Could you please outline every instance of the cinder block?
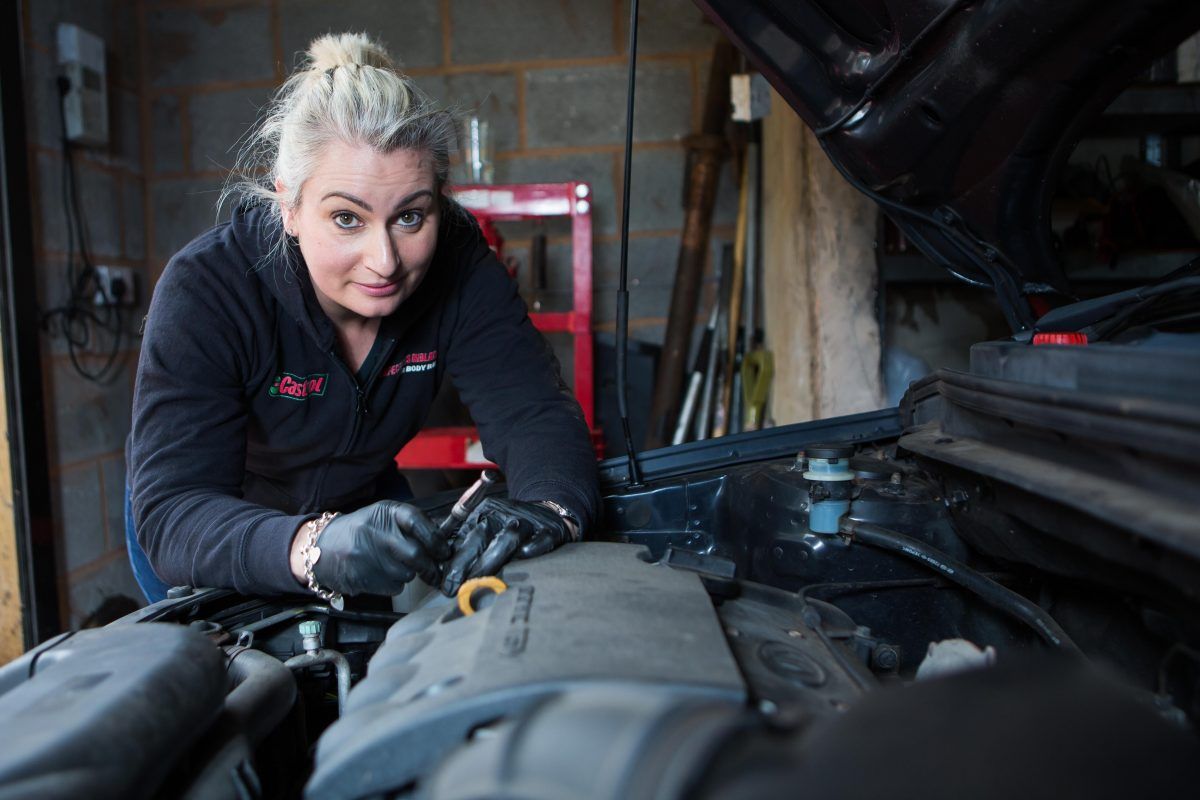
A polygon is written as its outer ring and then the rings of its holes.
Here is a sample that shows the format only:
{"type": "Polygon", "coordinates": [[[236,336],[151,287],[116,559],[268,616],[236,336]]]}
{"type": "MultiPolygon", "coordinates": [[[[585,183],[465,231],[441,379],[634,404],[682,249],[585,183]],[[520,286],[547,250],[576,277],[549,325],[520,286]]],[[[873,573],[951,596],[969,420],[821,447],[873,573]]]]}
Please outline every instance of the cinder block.
{"type": "Polygon", "coordinates": [[[455,64],[506,62],[553,58],[573,58],[609,55],[613,53],[613,11],[610,3],[593,0],[451,0],[451,56],[455,64]]]}
{"type": "Polygon", "coordinates": [[[184,168],[183,142],[180,103],[178,96],[171,94],[160,94],[151,103],[150,116],[151,166],[155,173],[167,173],[182,172],[184,168]]]}
{"type": "MultiPolygon", "coordinates": [[[[117,213],[116,181],[111,174],[89,167],[85,160],[77,158],[75,170],[79,208],[93,258],[118,255],[120,251],[119,232],[119,221],[117,213]]],[[[60,158],[40,152],[37,156],[38,183],[35,190],[40,208],[39,223],[43,247],[65,253],[70,246],[66,213],[66,202],[62,181],[63,164],[60,158]]],[[[78,255],[80,245],[76,240],[75,250],[78,255]]]]}
{"type": "Polygon", "coordinates": [[[62,184],[62,162],[60,157],[41,152],[36,155],[36,184],[33,190],[39,207],[38,217],[35,224],[40,228],[42,245],[44,249],[66,252],[69,244],[68,233],[62,184]]]}
{"type": "MultiPolygon", "coordinates": [[[[121,369],[111,383],[102,385],[86,380],[75,372],[69,361],[58,357],[46,365],[47,405],[52,409],[49,436],[55,463],[73,463],[120,450],[130,429],[132,396],[129,375],[136,366],[133,358],[127,355],[121,363],[121,369]]],[[[93,370],[99,369],[106,353],[84,358],[84,365],[93,370]]]]}
{"type": "Polygon", "coordinates": [[[154,241],[152,254],[155,260],[163,264],[181,248],[194,238],[217,223],[217,203],[221,190],[220,181],[199,179],[168,179],[154,182],[148,199],[153,210],[154,241]]]}
{"type": "Polygon", "coordinates": [[[106,40],[106,44],[112,42],[114,21],[112,3],[93,0],[29,0],[23,4],[30,18],[30,30],[34,41],[54,50],[56,42],[56,27],[61,22],[74,24],[106,40]]]}
{"type": "Polygon", "coordinates": [[[280,15],[285,72],[290,72],[302,58],[311,40],[323,34],[353,31],[363,31],[383,41],[392,56],[406,69],[440,64],[442,59],[439,3],[435,0],[407,0],[400,6],[392,0],[341,0],[335,3],[324,0],[281,0],[280,15]]]}
{"type": "Polygon", "coordinates": [[[478,115],[489,122],[495,152],[511,151],[519,148],[517,93],[516,76],[511,73],[465,73],[448,76],[422,76],[414,79],[420,88],[440,105],[450,108],[464,116],[478,115]]]}
{"type": "Polygon", "coordinates": [[[273,50],[269,45],[272,39],[269,8],[263,3],[232,2],[226,5],[206,3],[202,8],[170,7],[147,11],[146,18],[148,72],[151,84],[157,87],[194,85],[217,81],[271,80],[274,76],[273,50]]]}
{"type": "Polygon", "coordinates": [[[51,52],[29,48],[25,52],[25,88],[27,123],[27,134],[30,142],[58,149],[61,145],[61,130],[62,120],[58,92],[56,84],[57,69],[55,56],[51,52]]]}
{"type": "Polygon", "coordinates": [[[98,468],[93,464],[76,469],[68,470],[52,480],[52,494],[54,505],[54,520],[62,553],[62,562],[69,573],[97,559],[107,551],[105,535],[105,521],[101,513],[101,491],[98,468]]]}
{"type": "Polygon", "coordinates": [[[139,98],[134,92],[124,89],[110,88],[110,139],[108,150],[114,165],[140,174],[142,168],[141,145],[141,128],[139,98]]]}
{"type": "MultiPolygon", "coordinates": [[[[707,22],[704,13],[690,0],[656,0],[652,3],[645,3],[640,6],[638,33],[638,53],[647,54],[709,50],[720,35],[714,25],[707,22]]],[[[622,0],[622,41],[628,41],[627,27],[629,18],[628,0],[622,0]]]]}
{"type": "Polygon", "coordinates": [[[125,463],[123,457],[118,457],[101,462],[102,489],[105,500],[105,521],[107,533],[107,550],[125,549],[124,495],[125,491],[125,463]]]}
{"type": "Polygon", "coordinates": [[[198,172],[217,171],[225,172],[234,166],[237,158],[238,144],[246,135],[258,117],[261,108],[268,102],[271,90],[266,87],[194,94],[189,101],[188,115],[190,126],[190,159],[191,169],[198,172]]]}
{"type": "Polygon", "coordinates": [[[683,201],[685,153],[682,148],[660,149],[634,151],[631,171],[630,229],[634,231],[655,230],[664,230],[681,227],[683,220],[683,201]]]}
{"type": "Polygon", "coordinates": [[[82,217],[92,258],[96,260],[119,255],[121,251],[120,240],[120,230],[121,222],[118,216],[118,183],[112,174],[89,167],[84,160],[76,160],[76,176],[78,183],[79,211],[82,217]]]}
{"type": "MultiPolygon", "coordinates": [[[[640,291],[664,287],[670,289],[674,283],[674,270],[679,259],[679,235],[667,236],[641,236],[629,240],[629,282],[630,304],[640,291]]],[[[596,307],[600,308],[602,296],[612,295],[612,303],[616,303],[616,299],[620,268],[620,241],[607,241],[595,246],[595,271],[596,307]]],[[[659,314],[639,314],[653,316],[659,314]]]]}
{"type": "Polygon", "coordinates": [[[739,178],[731,160],[727,160],[723,166],[718,181],[712,221],[714,225],[722,225],[735,224],[738,210],[740,189],[739,178]]]}
{"type": "Polygon", "coordinates": [[[113,39],[108,43],[108,68],[110,79],[131,87],[139,84],[140,55],[138,36],[137,7],[141,4],[135,0],[116,0],[112,3],[113,27],[113,39]]]}
{"type": "Polygon", "coordinates": [[[551,157],[529,156],[499,160],[496,165],[496,183],[559,182],[573,180],[587,181],[592,188],[592,213],[594,234],[612,233],[617,227],[613,156],[607,153],[575,154],[551,157]]]}
{"type": "Polygon", "coordinates": [[[144,200],[145,182],[140,178],[127,177],[122,180],[122,223],[124,227],[124,249],[126,258],[138,260],[145,258],[145,225],[144,200]]]}
{"type": "MultiPolygon", "coordinates": [[[[627,75],[624,66],[561,68],[530,71],[527,75],[527,144],[531,147],[571,146],[622,143],[624,138],[627,75]]],[[[690,70],[685,64],[649,62],[639,66],[636,88],[634,134],[635,141],[681,140],[691,129],[692,90],[690,70]]]]}
{"type": "Polygon", "coordinates": [[[106,601],[112,598],[120,598],[123,606],[131,600],[130,607],[142,607],[146,604],[133,576],[131,567],[127,558],[118,557],[105,564],[103,568],[86,576],[68,587],[69,607],[69,614],[72,627],[79,627],[89,617],[96,613],[106,601]]]}

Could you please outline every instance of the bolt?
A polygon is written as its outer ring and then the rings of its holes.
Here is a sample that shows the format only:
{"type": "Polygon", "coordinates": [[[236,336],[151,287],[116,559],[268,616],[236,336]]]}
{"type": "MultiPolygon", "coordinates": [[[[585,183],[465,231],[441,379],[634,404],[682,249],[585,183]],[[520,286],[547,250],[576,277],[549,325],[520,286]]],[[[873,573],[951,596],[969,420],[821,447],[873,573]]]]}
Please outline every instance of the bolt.
{"type": "Polygon", "coordinates": [[[902,483],[903,477],[900,472],[893,472],[890,478],[891,483],[896,484],[902,483]]]}
{"type": "Polygon", "coordinates": [[[773,548],[772,553],[773,557],[777,559],[781,559],[784,555],[784,551],[782,547],[777,546],[773,548]]]}
{"type": "Polygon", "coordinates": [[[891,671],[897,669],[899,665],[899,655],[895,648],[889,645],[881,645],[876,647],[872,655],[872,659],[876,668],[887,671],[891,671]]]}

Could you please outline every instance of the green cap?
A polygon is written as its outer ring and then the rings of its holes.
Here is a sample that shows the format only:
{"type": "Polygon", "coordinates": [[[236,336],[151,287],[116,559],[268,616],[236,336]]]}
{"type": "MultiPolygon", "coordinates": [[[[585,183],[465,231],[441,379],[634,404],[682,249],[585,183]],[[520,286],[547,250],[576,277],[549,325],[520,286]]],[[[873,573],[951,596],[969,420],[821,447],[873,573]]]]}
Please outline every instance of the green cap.
{"type": "Polygon", "coordinates": [[[307,620],[299,624],[299,631],[302,636],[319,636],[321,632],[321,622],[314,620],[307,620]]]}

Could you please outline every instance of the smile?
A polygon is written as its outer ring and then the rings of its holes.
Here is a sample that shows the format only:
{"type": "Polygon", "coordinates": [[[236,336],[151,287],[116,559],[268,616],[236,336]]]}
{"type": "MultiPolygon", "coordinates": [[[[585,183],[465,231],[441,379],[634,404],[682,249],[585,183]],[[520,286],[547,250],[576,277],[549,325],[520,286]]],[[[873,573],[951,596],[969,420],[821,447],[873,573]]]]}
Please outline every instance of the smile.
{"type": "Polygon", "coordinates": [[[355,283],[354,285],[366,294],[373,297],[385,297],[396,293],[400,289],[401,283],[397,281],[387,283],[375,284],[355,283]]]}

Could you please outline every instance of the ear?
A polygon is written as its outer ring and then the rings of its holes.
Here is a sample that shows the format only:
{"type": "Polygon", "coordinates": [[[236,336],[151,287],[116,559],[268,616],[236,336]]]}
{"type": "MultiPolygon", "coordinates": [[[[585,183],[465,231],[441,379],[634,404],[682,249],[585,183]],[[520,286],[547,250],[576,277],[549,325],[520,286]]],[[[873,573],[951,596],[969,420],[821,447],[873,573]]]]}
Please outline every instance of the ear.
{"type": "Polygon", "coordinates": [[[295,235],[294,224],[294,209],[292,205],[284,201],[282,197],[287,197],[288,191],[286,186],[280,178],[276,178],[274,184],[275,192],[282,198],[278,200],[284,231],[290,235],[295,235]]]}

